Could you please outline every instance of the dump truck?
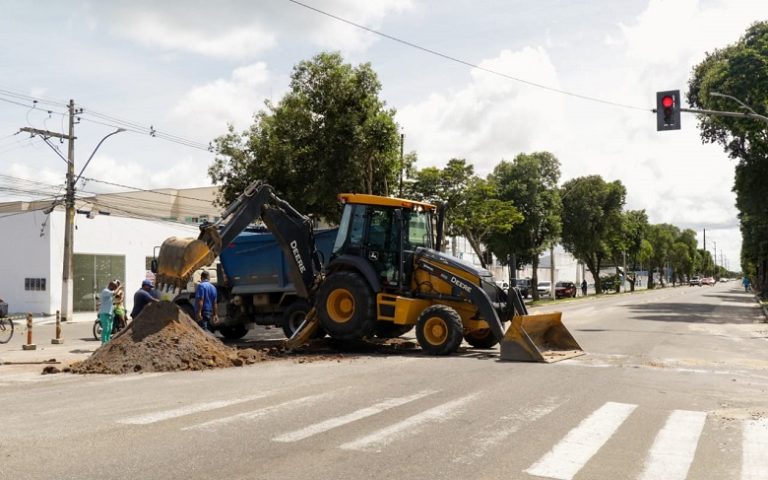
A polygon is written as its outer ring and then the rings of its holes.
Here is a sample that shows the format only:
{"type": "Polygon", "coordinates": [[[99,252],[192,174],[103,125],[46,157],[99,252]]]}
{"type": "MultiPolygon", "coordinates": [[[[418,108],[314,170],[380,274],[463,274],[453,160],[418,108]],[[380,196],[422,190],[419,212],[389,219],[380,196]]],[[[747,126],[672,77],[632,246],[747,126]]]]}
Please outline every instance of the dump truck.
{"type": "MultiPolygon", "coordinates": [[[[225,338],[233,340],[241,338],[257,325],[280,326],[288,339],[293,335],[310,310],[310,305],[297,294],[289,272],[291,259],[286,258],[274,235],[265,228],[249,228],[237,235],[219,254],[219,260],[216,264],[216,275],[212,282],[217,290],[219,324],[213,327],[225,338]]],[[[323,263],[327,263],[338,228],[327,228],[314,231],[314,239],[323,263]]],[[[192,316],[194,309],[194,288],[188,288],[174,297],[174,302],[192,316]]]]}
{"type": "Polygon", "coordinates": [[[220,222],[202,226],[198,238],[168,238],[160,248],[156,280],[161,289],[175,289],[184,284],[195,270],[212,262],[250,222],[259,217],[283,249],[296,292],[311,307],[300,327],[285,344],[289,349],[301,345],[319,332],[339,340],[354,340],[380,336],[396,336],[414,328],[419,346],[429,355],[448,355],[456,352],[463,341],[476,348],[488,349],[500,344],[501,360],[554,362],[585,353],[563,323],[560,312],[533,315],[529,314],[518,290],[512,287],[507,294],[497,286],[490,272],[439,251],[434,246],[442,244],[442,224],[436,220],[436,206],[424,202],[365,194],[340,194],[338,198],[344,207],[329,261],[325,264],[315,242],[312,221],[278,196],[272,187],[263,182],[255,182],[222,213],[220,222]]]}

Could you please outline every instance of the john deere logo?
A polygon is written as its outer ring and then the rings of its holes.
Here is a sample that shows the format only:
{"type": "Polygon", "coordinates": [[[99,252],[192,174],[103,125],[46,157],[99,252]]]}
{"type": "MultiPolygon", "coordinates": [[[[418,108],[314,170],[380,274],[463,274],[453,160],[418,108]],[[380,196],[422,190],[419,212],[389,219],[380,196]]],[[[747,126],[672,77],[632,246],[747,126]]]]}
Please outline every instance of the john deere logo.
{"type": "Polygon", "coordinates": [[[306,268],[299,252],[297,245],[297,241],[293,240],[290,244],[291,248],[299,269],[302,274],[306,271],[306,268]]]}
{"type": "Polygon", "coordinates": [[[453,276],[452,275],[450,282],[468,293],[471,293],[471,287],[458,279],[457,277],[453,276]]]}

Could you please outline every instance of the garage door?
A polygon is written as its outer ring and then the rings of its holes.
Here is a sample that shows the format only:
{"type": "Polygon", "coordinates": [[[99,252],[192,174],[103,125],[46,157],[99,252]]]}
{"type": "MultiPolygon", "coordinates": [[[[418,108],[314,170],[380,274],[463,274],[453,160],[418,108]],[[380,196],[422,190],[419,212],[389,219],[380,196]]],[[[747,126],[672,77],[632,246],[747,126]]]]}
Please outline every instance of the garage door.
{"type": "Polygon", "coordinates": [[[124,283],[125,275],[125,256],[117,255],[106,255],[74,254],[73,259],[74,279],[74,311],[96,311],[99,292],[104,289],[111,280],[118,279],[124,283]]]}

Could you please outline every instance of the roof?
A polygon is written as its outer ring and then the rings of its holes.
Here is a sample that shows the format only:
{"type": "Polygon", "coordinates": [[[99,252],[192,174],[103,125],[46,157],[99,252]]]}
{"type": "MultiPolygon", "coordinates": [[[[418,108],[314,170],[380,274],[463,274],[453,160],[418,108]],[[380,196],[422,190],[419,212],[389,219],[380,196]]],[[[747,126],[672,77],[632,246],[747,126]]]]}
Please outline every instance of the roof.
{"type": "Polygon", "coordinates": [[[364,194],[344,193],[338,195],[339,200],[344,203],[360,204],[395,207],[403,207],[409,209],[421,209],[435,211],[437,206],[431,204],[417,201],[398,198],[364,194]]]}

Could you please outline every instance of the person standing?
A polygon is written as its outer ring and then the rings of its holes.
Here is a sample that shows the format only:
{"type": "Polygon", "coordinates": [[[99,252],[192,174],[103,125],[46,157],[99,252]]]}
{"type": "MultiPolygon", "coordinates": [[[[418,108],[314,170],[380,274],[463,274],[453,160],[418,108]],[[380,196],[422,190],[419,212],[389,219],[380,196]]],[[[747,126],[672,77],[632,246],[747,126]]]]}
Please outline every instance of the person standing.
{"type": "Polygon", "coordinates": [[[107,287],[100,293],[99,300],[100,300],[98,314],[99,320],[102,328],[101,337],[101,344],[104,345],[110,340],[112,331],[113,313],[113,293],[117,288],[115,281],[110,281],[107,287]]]}
{"type": "Polygon", "coordinates": [[[582,295],[585,296],[587,296],[587,290],[588,286],[586,280],[584,279],[581,284],[582,295]]]}
{"type": "Polygon", "coordinates": [[[151,303],[158,302],[158,300],[151,281],[147,279],[144,279],[140,288],[134,295],[133,302],[133,307],[131,313],[131,318],[135,320],[136,318],[147,305],[151,303]]]}
{"type": "Polygon", "coordinates": [[[119,330],[125,327],[127,324],[124,287],[119,280],[114,280],[116,287],[115,291],[113,293],[113,329],[119,330]]]}
{"type": "Polygon", "coordinates": [[[744,287],[746,293],[750,291],[750,286],[751,282],[749,278],[745,275],[743,278],[742,283],[744,287]]]}
{"type": "Polygon", "coordinates": [[[203,330],[210,331],[210,326],[218,323],[218,318],[216,309],[217,299],[217,294],[215,286],[210,283],[209,278],[209,274],[206,270],[201,273],[201,281],[196,288],[195,299],[195,319],[198,324],[203,330]]]}

